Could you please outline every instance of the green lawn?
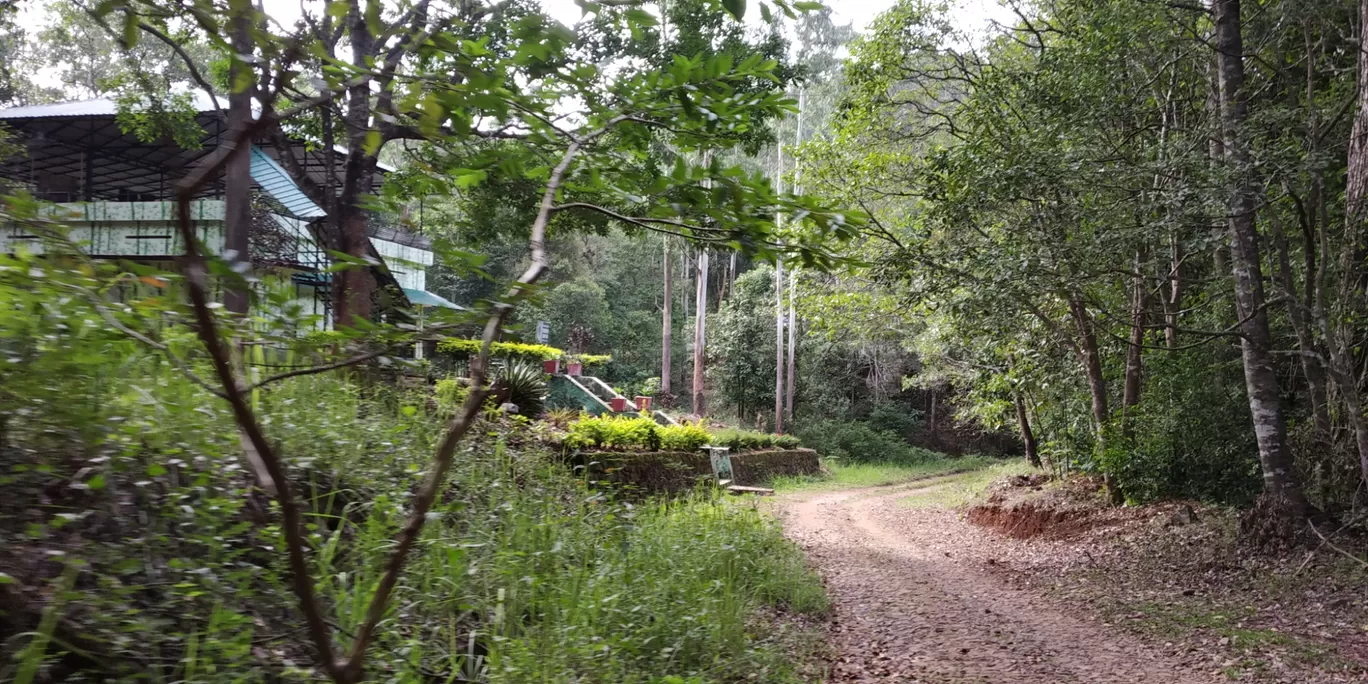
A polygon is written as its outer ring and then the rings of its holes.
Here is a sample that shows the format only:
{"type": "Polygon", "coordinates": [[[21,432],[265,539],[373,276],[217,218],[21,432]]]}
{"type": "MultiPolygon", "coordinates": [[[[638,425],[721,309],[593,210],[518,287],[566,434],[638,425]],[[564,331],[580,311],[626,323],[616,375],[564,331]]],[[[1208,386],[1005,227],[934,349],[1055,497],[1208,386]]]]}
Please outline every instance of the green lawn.
{"type": "Polygon", "coordinates": [[[777,478],[770,484],[779,492],[804,491],[892,485],[914,480],[960,472],[994,470],[996,465],[1006,463],[1000,459],[977,456],[966,456],[957,458],[946,458],[911,464],[871,463],[842,463],[836,462],[824,464],[827,472],[821,475],[777,478]]]}

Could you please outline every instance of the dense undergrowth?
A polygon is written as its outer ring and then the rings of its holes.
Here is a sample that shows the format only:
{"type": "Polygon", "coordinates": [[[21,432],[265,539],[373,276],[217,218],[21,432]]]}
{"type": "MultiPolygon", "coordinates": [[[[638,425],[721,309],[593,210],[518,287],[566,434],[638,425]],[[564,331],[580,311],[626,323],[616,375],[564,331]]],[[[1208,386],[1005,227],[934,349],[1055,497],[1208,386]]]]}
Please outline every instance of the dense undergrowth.
{"type": "MultiPolygon", "coordinates": [[[[0,637],[0,680],[292,681],[314,678],[313,660],[289,584],[277,507],[250,479],[228,408],[154,353],[99,326],[84,305],[34,289],[0,314],[0,486],[0,637]]],[[[754,509],[701,492],[681,499],[623,503],[572,474],[535,437],[536,425],[490,413],[463,448],[396,593],[370,658],[374,679],[386,681],[613,682],[785,680],[795,675],[790,655],[766,636],[772,626],[757,621],[760,611],[822,612],[826,606],[822,588],[772,521],[754,509]]],[[[440,408],[428,404],[429,391],[320,375],[287,380],[252,397],[270,439],[280,446],[305,511],[316,586],[344,643],[359,624],[404,511],[441,432],[440,408]]]]}

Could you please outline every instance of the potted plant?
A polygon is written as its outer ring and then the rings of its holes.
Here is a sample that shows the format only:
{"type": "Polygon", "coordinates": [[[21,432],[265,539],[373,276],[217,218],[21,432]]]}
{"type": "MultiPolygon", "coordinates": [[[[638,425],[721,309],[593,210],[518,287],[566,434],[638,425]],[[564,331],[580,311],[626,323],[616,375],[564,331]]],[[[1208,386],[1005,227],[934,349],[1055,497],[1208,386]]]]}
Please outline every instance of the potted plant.
{"type": "Polygon", "coordinates": [[[639,395],[635,397],[635,402],[638,410],[644,412],[648,412],[651,410],[652,402],[652,397],[643,395],[639,395]]]}
{"type": "Polygon", "coordinates": [[[544,372],[553,375],[560,373],[560,359],[548,359],[544,361],[544,372]]]}
{"type": "Polygon", "coordinates": [[[578,376],[582,375],[583,365],[581,361],[576,357],[571,357],[568,361],[567,374],[573,376],[578,376]]]}
{"type": "Polygon", "coordinates": [[[610,407],[613,412],[622,412],[626,410],[627,402],[626,398],[622,397],[615,397],[610,400],[610,407]]]}

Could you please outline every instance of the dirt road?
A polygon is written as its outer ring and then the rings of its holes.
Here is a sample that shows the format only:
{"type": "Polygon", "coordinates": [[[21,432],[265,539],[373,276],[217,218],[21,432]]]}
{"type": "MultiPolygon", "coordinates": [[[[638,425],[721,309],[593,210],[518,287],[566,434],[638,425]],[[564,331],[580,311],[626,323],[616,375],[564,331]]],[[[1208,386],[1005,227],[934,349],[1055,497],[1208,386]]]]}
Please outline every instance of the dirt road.
{"type": "Polygon", "coordinates": [[[1087,615],[1085,610],[1067,611],[1028,591],[1013,589],[987,571],[982,553],[969,553],[970,548],[982,549],[993,534],[967,524],[946,508],[911,508],[898,500],[945,486],[952,478],[939,478],[897,486],[791,495],[778,501],[787,531],[804,548],[826,582],[834,605],[832,682],[915,682],[929,684],[1000,684],[1127,683],[1204,684],[1221,681],[1199,667],[1165,655],[1155,647],[1087,615]]]}

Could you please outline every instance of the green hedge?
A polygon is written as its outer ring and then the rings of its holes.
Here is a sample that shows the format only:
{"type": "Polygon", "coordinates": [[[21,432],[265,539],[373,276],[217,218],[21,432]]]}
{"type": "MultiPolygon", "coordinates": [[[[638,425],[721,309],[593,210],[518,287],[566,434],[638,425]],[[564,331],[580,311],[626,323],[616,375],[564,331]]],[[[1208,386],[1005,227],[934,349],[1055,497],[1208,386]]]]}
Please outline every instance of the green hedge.
{"type": "MultiPolygon", "coordinates": [[[[509,342],[492,342],[491,347],[491,357],[504,358],[521,361],[538,363],[555,359],[576,360],[586,366],[606,363],[612,360],[612,355],[572,354],[560,349],[546,345],[509,342]]],[[[482,341],[477,339],[447,338],[438,342],[436,350],[440,353],[465,358],[477,355],[481,349],[482,341]]]]}
{"type": "Polygon", "coordinates": [[[756,451],[773,449],[790,450],[801,447],[801,441],[798,437],[791,435],[780,435],[746,430],[730,429],[712,431],[710,443],[716,446],[724,446],[730,448],[733,453],[749,451],[756,451]]]}
{"type": "Polygon", "coordinates": [[[608,416],[598,417],[587,416],[569,425],[569,435],[563,443],[569,449],[599,449],[625,451],[695,451],[709,442],[709,433],[696,424],[686,424],[675,426],[660,426],[652,418],[641,416],[628,418],[608,416]]]}

